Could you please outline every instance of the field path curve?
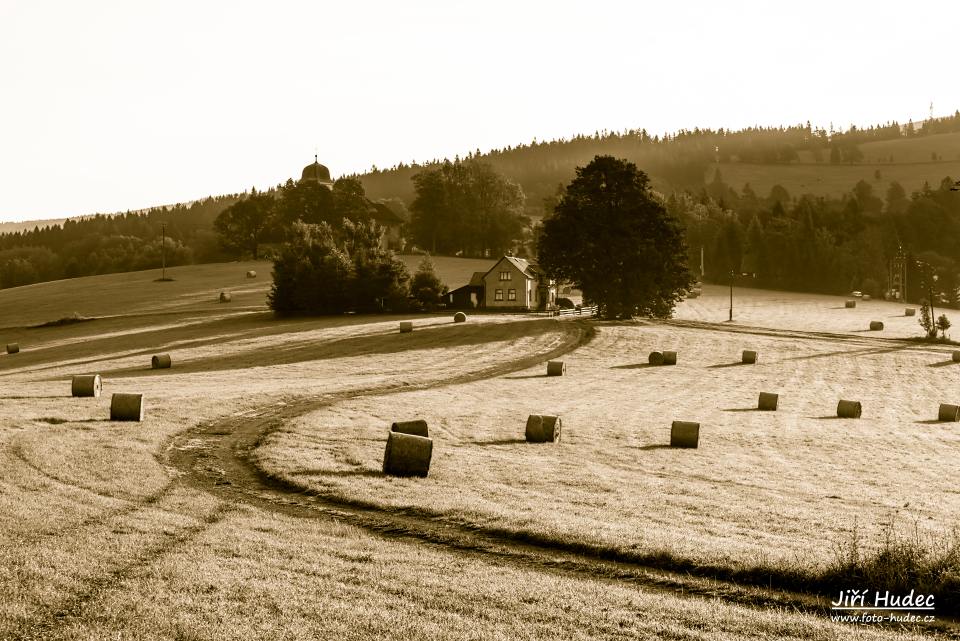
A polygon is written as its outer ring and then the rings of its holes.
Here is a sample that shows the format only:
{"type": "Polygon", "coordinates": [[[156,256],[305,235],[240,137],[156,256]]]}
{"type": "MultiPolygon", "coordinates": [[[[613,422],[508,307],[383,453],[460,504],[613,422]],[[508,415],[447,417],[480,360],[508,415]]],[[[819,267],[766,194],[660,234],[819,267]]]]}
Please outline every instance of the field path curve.
{"type": "MultiPolygon", "coordinates": [[[[352,398],[450,386],[496,377],[522,370],[570,352],[589,342],[595,334],[595,324],[577,320],[563,323],[565,334],[563,342],[551,350],[518,358],[463,375],[429,383],[375,386],[326,395],[275,402],[241,413],[201,424],[172,438],[163,451],[161,462],[170,467],[183,483],[227,501],[244,503],[260,509],[303,518],[327,518],[354,525],[375,534],[480,555],[523,566],[630,582],[652,589],[690,596],[708,596],[742,604],[764,607],[785,607],[823,615],[828,612],[828,605],[817,596],[737,583],[691,573],[666,570],[638,562],[606,557],[589,549],[566,549],[533,539],[525,540],[470,526],[446,522],[412,510],[386,509],[311,493],[264,472],[252,461],[252,454],[267,435],[303,415],[352,398]]],[[[718,323],[715,330],[733,329],[718,323]]]]}

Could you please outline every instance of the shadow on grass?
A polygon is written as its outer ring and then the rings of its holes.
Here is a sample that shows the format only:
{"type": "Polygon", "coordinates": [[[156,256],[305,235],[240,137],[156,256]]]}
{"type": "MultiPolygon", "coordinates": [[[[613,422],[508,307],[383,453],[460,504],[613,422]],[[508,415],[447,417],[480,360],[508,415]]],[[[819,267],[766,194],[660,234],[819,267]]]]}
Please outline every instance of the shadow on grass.
{"type": "Polygon", "coordinates": [[[928,419],[926,420],[918,420],[914,422],[917,424],[924,424],[929,425],[945,423],[950,423],[954,421],[942,421],[938,419],[928,419]]]}
{"type": "Polygon", "coordinates": [[[753,365],[753,363],[745,363],[741,361],[725,363],[707,366],[708,369],[725,368],[741,366],[748,365],[753,365]]]}
{"type": "Polygon", "coordinates": [[[469,445],[482,446],[490,446],[507,445],[522,444],[527,442],[525,439],[518,438],[514,439],[507,439],[487,441],[482,441],[470,442],[469,445]]]}
{"type": "Polygon", "coordinates": [[[320,477],[324,476],[343,477],[384,477],[383,471],[377,470],[365,469],[347,470],[341,470],[337,471],[320,469],[306,470],[291,473],[295,476],[313,476],[320,477]]]}
{"type": "MultiPolygon", "coordinates": [[[[849,350],[843,350],[819,353],[809,355],[792,357],[784,359],[784,361],[805,360],[838,356],[865,356],[878,355],[901,351],[911,348],[907,345],[901,345],[903,346],[876,348],[872,348],[849,350]]],[[[857,330],[868,332],[873,330],[857,330]]]]}
{"type": "Polygon", "coordinates": [[[671,446],[668,444],[647,444],[649,445],[639,446],[636,449],[647,451],[665,449],[671,449],[671,446]]]}
{"type": "Polygon", "coordinates": [[[721,410],[727,412],[753,412],[760,411],[755,407],[750,407],[748,408],[728,408],[721,410]]]}
{"type": "Polygon", "coordinates": [[[959,364],[951,359],[951,360],[932,363],[928,364],[928,367],[944,367],[959,364]]]}
{"type": "Polygon", "coordinates": [[[92,423],[111,422],[111,419],[66,419],[58,417],[42,417],[35,420],[46,423],[51,425],[55,425],[71,423],[92,423]]]}
{"type": "Polygon", "coordinates": [[[655,367],[662,367],[657,365],[649,363],[636,363],[638,364],[621,365],[615,366],[611,366],[610,369],[639,369],[655,367]]]}
{"type": "MultiPolygon", "coordinates": [[[[435,325],[401,336],[393,329],[368,334],[322,341],[300,339],[274,345],[268,350],[261,349],[224,355],[211,354],[199,359],[176,362],[171,370],[152,370],[145,358],[144,366],[100,371],[102,375],[117,378],[235,370],[258,366],[279,365],[361,356],[394,354],[406,351],[452,347],[474,346],[509,340],[518,336],[531,337],[557,331],[556,321],[521,320],[495,324],[452,324],[435,325]]],[[[184,345],[178,344],[174,349],[182,350],[184,345]]],[[[217,338],[205,339],[214,344],[217,338]]],[[[164,350],[160,347],[151,353],[164,350]]]]}
{"type": "Polygon", "coordinates": [[[509,380],[516,380],[538,378],[545,378],[549,376],[546,374],[531,374],[527,375],[509,376],[505,376],[502,378],[509,380]]]}
{"type": "MultiPolygon", "coordinates": [[[[826,416],[811,416],[806,418],[820,420],[841,420],[844,418],[836,415],[828,415],[826,416]]],[[[852,420],[857,420],[855,419],[849,419],[852,420]]]]}
{"type": "Polygon", "coordinates": [[[0,400],[20,400],[43,399],[53,399],[72,398],[72,395],[68,394],[63,395],[47,395],[25,396],[0,396],[0,400]]]}

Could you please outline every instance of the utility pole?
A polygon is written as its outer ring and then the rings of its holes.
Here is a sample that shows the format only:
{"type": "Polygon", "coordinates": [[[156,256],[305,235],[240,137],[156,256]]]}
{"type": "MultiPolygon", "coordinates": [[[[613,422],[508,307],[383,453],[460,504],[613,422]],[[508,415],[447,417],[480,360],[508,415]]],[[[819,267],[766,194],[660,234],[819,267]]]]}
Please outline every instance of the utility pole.
{"type": "Polygon", "coordinates": [[[162,265],[162,275],[161,280],[166,282],[165,269],[165,229],[166,223],[162,221],[161,225],[162,239],[161,247],[162,265]]]}
{"type": "Polygon", "coordinates": [[[729,316],[728,321],[732,322],[733,318],[733,290],[734,276],[734,272],[731,268],[730,272],[729,295],[729,316]]]}

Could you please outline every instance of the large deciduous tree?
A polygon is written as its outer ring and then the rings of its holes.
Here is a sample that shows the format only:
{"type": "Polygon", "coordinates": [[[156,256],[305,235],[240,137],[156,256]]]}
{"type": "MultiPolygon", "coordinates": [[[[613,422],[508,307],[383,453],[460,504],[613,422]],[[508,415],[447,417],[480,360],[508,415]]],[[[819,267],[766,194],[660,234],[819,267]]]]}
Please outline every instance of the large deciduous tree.
{"type": "Polygon", "coordinates": [[[472,159],[464,161],[446,162],[437,167],[423,170],[412,177],[416,194],[412,207],[411,231],[415,244],[435,253],[479,256],[500,254],[510,248],[515,240],[521,237],[526,221],[522,213],[525,200],[523,192],[518,184],[497,173],[489,164],[472,159]]]}
{"type": "Polygon", "coordinates": [[[258,193],[254,188],[250,195],[227,208],[214,220],[214,226],[219,235],[221,245],[227,250],[242,255],[248,254],[254,258],[258,259],[258,248],[267,233],[275,201],[269,194],[258,193]]]}
{"type": "Polygon", "coordinates": [[[632,163],[609,156],[598,156],[586,166],[576,168],[576,177],[566,188],[553,216],[545,220],[538,250],[540,265],[549,276],[576,284],[583,292],[585,300],[598,304],[600,316],[607,318],[628,318],[637,314],[667,318],[692,282],[687,266],[687,253],[680,224],[666,210],[663,204],[651,193],[647,176],[632,163]]]}

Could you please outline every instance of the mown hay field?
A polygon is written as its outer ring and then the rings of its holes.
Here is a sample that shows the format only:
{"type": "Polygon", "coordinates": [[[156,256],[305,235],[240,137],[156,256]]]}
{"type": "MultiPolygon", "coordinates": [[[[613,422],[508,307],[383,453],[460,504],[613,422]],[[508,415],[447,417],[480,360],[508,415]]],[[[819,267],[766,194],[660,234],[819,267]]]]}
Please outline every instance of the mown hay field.
{"type": "Polygon", "coordinates": [[[312,413],[272,433],[255,455],[264,470],[293,484],[347,500],[397,509],[414,509],[434,517],[572,548],[583,547],[639,560],[667,556],[689,565],[748,570],[757,566],[807,571],[829,566],[857,532],[867,549],[880,543],[888,524],[939,536],[955,527],[960,501],[951,473],[960,450],[960,424],[937,422],[938,404],[960,402],[960,365],[952,363],[948,349],[877,338],[876,334],[915,335],[916,318],[888,322],[888,332],[861,332],[855,328],[874,315],[892,316],[893,303],[866,303],[854,310],[837,309],[838,298],[744,291],[737,318],[785,331],[724,324],[706,326],[697,321],[714,320],[726,301],[722,289],[708,288],[705,297],[683,303],[677,323],[599,323],[595,340],[566,356],[567,375],[546,378],[544,366],[467,385],[350,399],[312,413]],[[426,419],[435,442],[431,476],[424,481],[389,479],[372,474],[381,466],[383,434],[393,420],[426,419]],[[555,414],[563,417],[563,441],[555,446],[525,443],[524,423],[529,414],[555,414]],[[674,419],[701,423],[698,450],[667,448],[674,419]],[[858,420],[842,420],[835,415],[839,399],[861,400],[864,415],[858,420]],[[648,366],[646,356],[653,350],[678,350],[677,366],[648,366]],[[780,394],[777,412],[756,412],[760,391],[780,394]],[[740,364],[744,349],[759,351],[757,365],[740,364]],[[847,334],[802,334],[801,330],[848,330],[847,334]]]}
{"type": "MultiPolygon", "coordinates": [[[[168,457],[173,446],[202,447],[189,437],[198,426],[216,421],[243,423],[268,408],[306,402],[333,403],[327,411],[276,427],[267,445],[248,454],[275,463],[279,446],[290,450],[289,471],[298,481],[325,485],[334,477],[341,493],[377,493],[376,499],[393,503],[399,487],[422,496],[450,519],[476,500],[493,471],[476,470],[477,463],[499,464],[505,474],[518,466],[549,476],[572,467],[565,448],[582,448],[584,466],[600,474],[634,462],[619,454],[599,463],[595,458],[602,447],[582,426],[588,416],[600,434],[614,434],[602,398],[593,397],[603,370],[614,388],[645,370],[605,368],[604,363],[633,365],[631,326],[601,326],[594,341],[562,357],[570,369],[565,377],[539,378],[546,364],[483,381],[484,374],[576,344],[579,323],[531,316],[475,315],[458,325],[447,315],[275,320],[262,307],[267,283],[258,280],[245,305],[218,304],[214,295],[251,267],[237,264],[221,267],[177,268],[174,283],[155,283],[155,275],[100,277],[45,286],[63,288],[59,300],[41,286],[0,292],[5,342],[20,341],[21,353],[0,356],[0,595],[0,639],[365,639],[662,638],[685,639],[915,638],[910,632],[852,628],[782,608],[764,609],[660,590],[653,586],[532,565],[519,558],[450,548],[364,529],[321,516],[306,518],[255,501],[233,500],[193,486],[168,457]],[[376,470],[390,420],[422,414],[426,407],[438,454],[426,480],[385,481],[376,470]],[[541,445],[532,464],[523,448],[479,441],[522,438],[526,410],[556,410],[564,415],[564,442],[556,447],[541,445]],[[147,413],[143,423],[108,422],[111,393],[144,393],[147,413]],[[70,398],[71,375],[96,372],[104,377],[101,398],[70,398]],[[352,461],[322,425],[334,415],[345,439],[362,440],[352,461]],[[97,318],[89,322],[37,329],[27,327],[75,312],[97,318]],[[169,352],[173,368],[151,370],[151,355],[169,352]],[[399,335],[398,322],[413,319],[415,332],[399,335]],[[483,391],[502,387],[504,400],[486,398],[483,391]],[[482,379],[461,385],[447,385],[470,374],[482,379]],[[530,394],[507,408],[520,388],[530,394]],[[461,502],[439,497],[446,492],[461,496],[461,502]],[[181,288],[171,306],[170,286],[181,288]],[[417,393],[428,405],[413,407],[417,393]]],[[[533,473],[516,488],[529,520],[519,525],[549,531],[551,502],[533,473]]],[[[598,519],[597,496],[610,495],[606,529],[617,529],[619,498],[605,478],[577,490],[585,523],[598,519]]],[[[516,505],[503,506],[499,489],[466,519],[499,519],[512,528],[516,505]]],[[[703,460],[727,450],[730,430],[715,433],[705,417],[701,450],[686,452],[703,460]]],[[[651,450],[667,485],[689,482],[675,471],[688,464],[668,450],[651,450]]],[[[626,446],[660,443],[664,433],[641,426],[619,441],[626,446]]],[[[716,525],[728,534],[710,539],[708,549],[738,540],[728,519],[716,525]]],[[[697,341],[722,333],[685,327],[697,341]]],[[[680,345],[681,363],[670,373],[685,377],[686,349],[680,345]]],[[[663,403],[673,399],[664,378],[663,403]]],[[[702,474],[720,474],[714,462],[702,474]]],[[[762,367],[769,350],[760,345],[762,367]]],[[[865,398],[865,416],[875,411],[865,398]]],[[[732,545],[734,560],[744,546],[732,545]]]]}

